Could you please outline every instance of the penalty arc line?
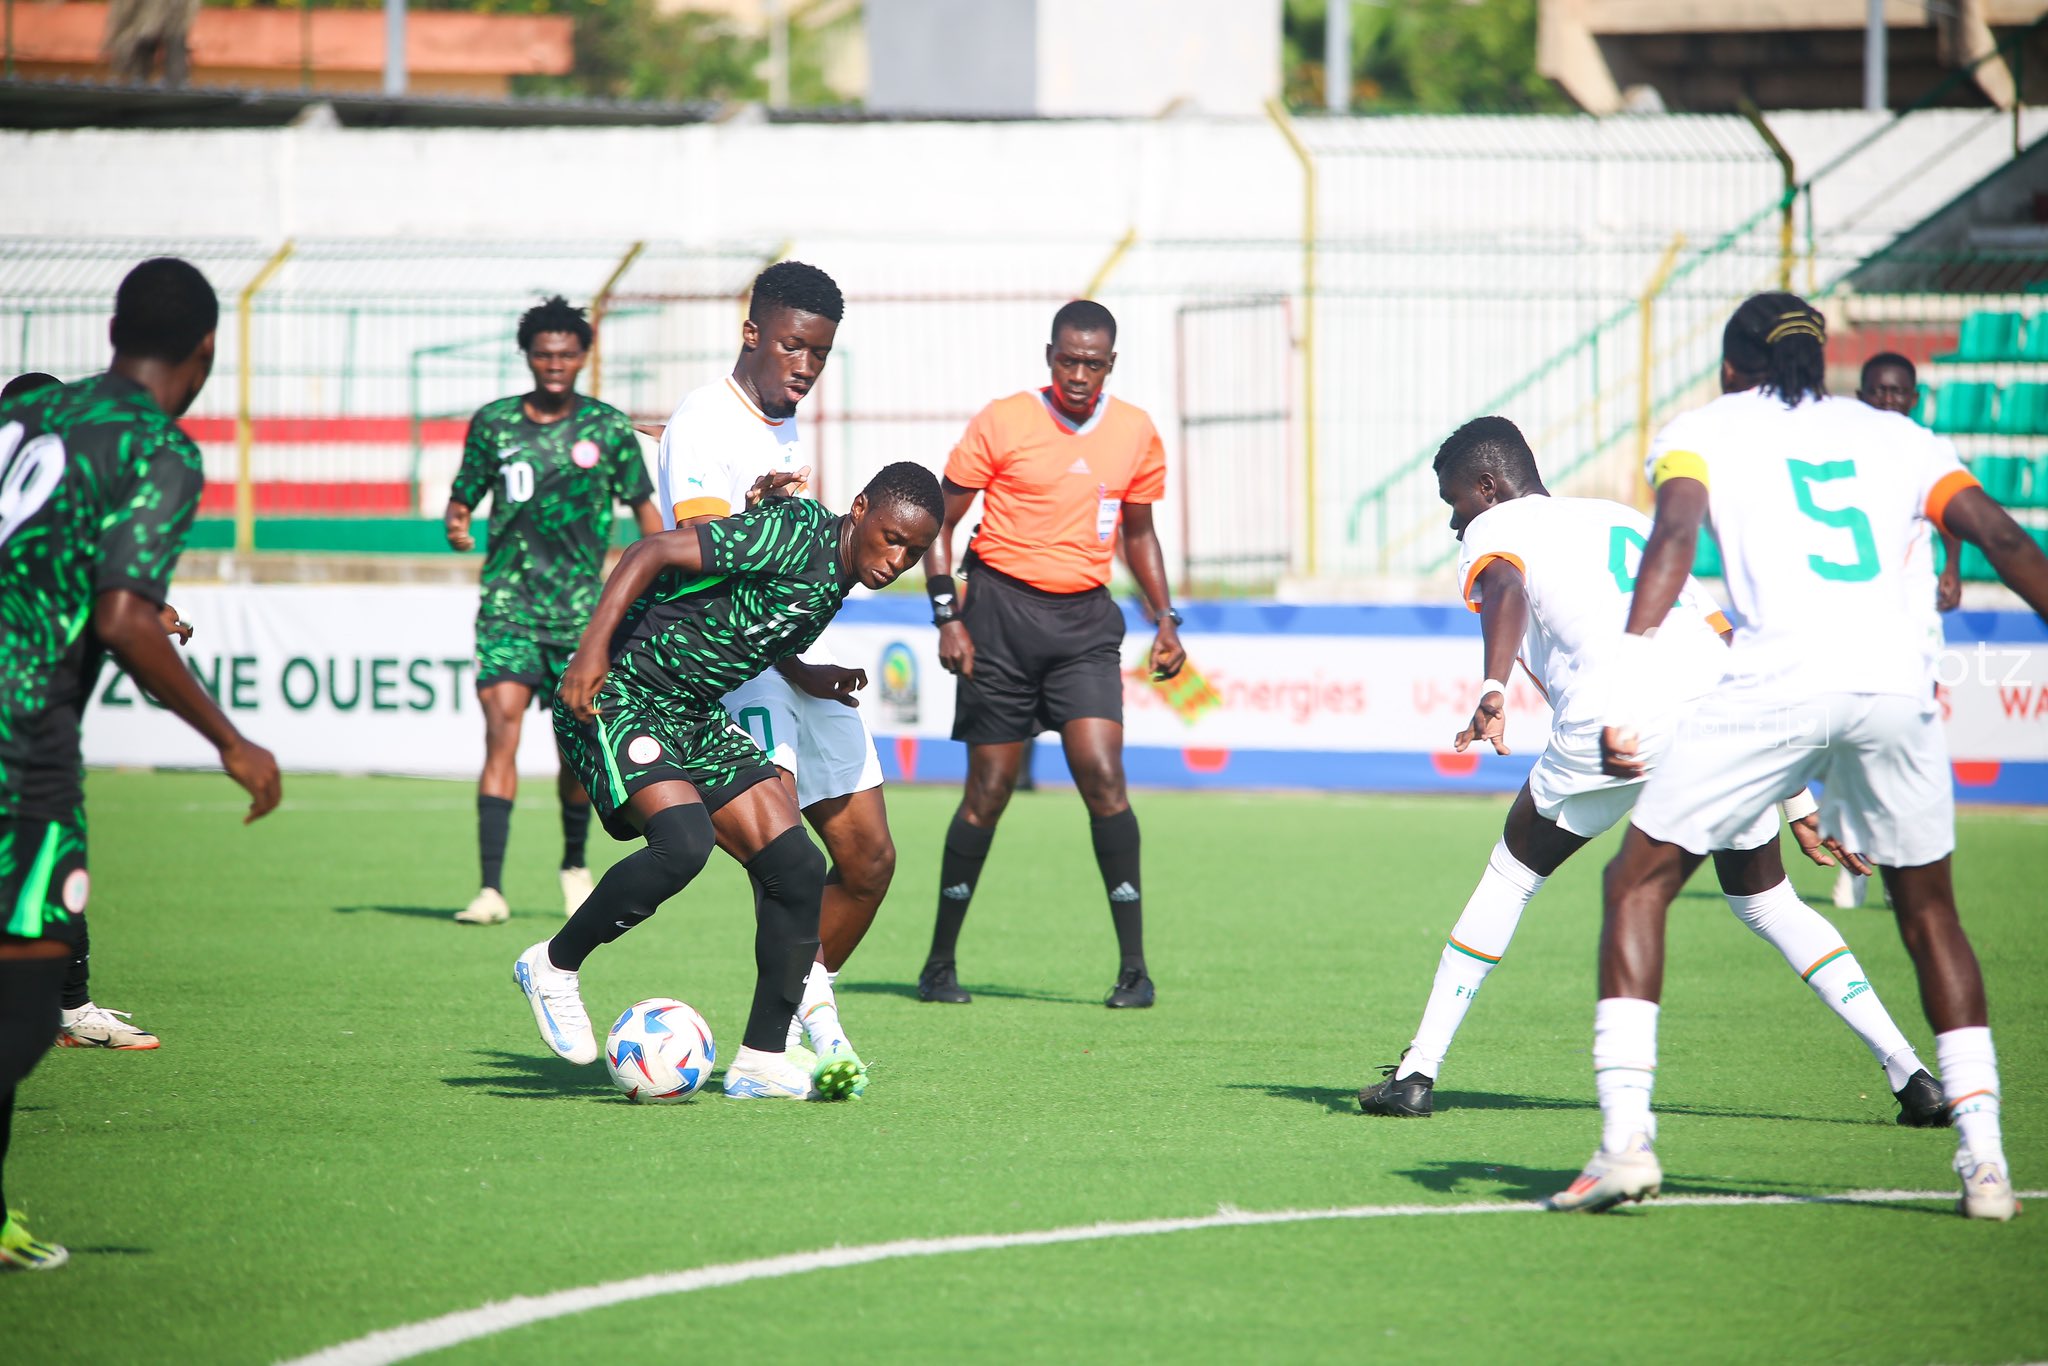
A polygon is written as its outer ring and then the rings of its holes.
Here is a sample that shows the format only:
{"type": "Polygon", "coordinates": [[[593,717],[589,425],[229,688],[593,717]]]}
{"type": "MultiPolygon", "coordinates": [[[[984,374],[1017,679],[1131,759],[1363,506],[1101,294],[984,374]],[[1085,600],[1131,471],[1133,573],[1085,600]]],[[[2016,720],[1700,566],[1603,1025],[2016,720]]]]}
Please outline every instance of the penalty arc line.
{"type": "MultiPolygon", "coordinates": [[[[892,1260],[1105,1240],[1209,1229],[1344,1220],[1544,1212],[1541,1201],[1367,1206],[1257,1212],[1225,1206],[1213,1215],[1093,1224],[1024,1232],[905,1239],[865,1245],[835,1247],[649,1275],[533,1296],[521,1296],[378,1332],[287,1361],[280,1366],[383,1366],[533,1324],[624,1303],[755,1281],[892,1260]]],[[[1862,1205],[1955,1200],[1955,1192],[1880,1190],[1830,1196],[1770,1195],[1679,1195],[1658,1200],[1663,1207],[1862,1205]]],[[[2026,1191],[2022,1198],[2048,1199],[2048,1191],[2026,1191]]]]}

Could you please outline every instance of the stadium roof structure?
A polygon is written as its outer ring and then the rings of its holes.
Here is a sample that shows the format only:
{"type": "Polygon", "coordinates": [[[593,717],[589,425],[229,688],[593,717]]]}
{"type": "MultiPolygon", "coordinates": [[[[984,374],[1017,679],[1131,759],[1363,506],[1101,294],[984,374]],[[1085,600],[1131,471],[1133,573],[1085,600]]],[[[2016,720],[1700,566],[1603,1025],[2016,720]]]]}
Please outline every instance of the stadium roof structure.
{"type": "Polygon", "coordinates": [[[274,127],[322,115],[323,108],[344,127],[499,127],[606,125],[658,126],[709,122],[729,111],[716,102],[672,104],[582,99],[489,99],[411,95],[391,98],[371,91],[138,86],[81,82],[0,81],[0,128],[57,129],[92,127],[274,127]]]}

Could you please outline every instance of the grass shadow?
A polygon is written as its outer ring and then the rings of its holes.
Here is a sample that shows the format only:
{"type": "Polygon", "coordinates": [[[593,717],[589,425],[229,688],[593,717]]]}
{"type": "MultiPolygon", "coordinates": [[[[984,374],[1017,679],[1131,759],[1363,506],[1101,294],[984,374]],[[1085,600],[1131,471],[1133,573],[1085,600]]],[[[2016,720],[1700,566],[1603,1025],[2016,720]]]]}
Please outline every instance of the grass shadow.
{"type": "Polygon", "coordinates": [[[68,1244],[68,1251],[77,1254],[99,1256],[146,1256],[155,1254],[153,1248],[117,1245],[94,1245],[82,1246],[75,1244],[68,1244]]]}
{"type": "MultiPolygon", "coordinates": [[[[1597,1111],[1599,1102],[1591,1098],[1564,1098],[1467,1091],[1446,1088],[1438,1091],[1435,1098],[1438,1110],[1522,1110],[1597,1111]]],[[[1354,1089],[1262,1083],[1232,1083],[1230,1089],[1260,1091],[1274,1098],[1316,1105],[1331,1113],[1360,1114],[1354,1089]]],[[[1658,1113],[1702,1117],[1858,1126],[1887,1125],[1890,1121],[1874,1117],[1868,1119],[1752,1112],[1704,1106],[1658,1104],[1658,1113]]]]}
{"type": "MultiPolygon", "coordinates": [[[[974,996],[1049,1003],[1100,1006],[1101,1000],[1036,989],[1001,986],[966,985],[966,989],[974,996]]],[[[837,993],[895,996],[912,1000],[919,999],[916,985],[897,982],[866,982],[850,983],[836,982],[833,989],[837,993]]]]}
{"type": "Polygon", "coordinates": [[[1274,1098],[1315,1105],[1331,1113],[1359,1114],[1356,1091],[1326,1087],[1296,1086],[1262,1083],[1229,1083],[1227,1089],[1262,1092],[1274,1098]]]}
{"type": "MultiPolygon", "coordinates": [[[[593,1069],[577,1066],[552,1055],[542,1056],[479,1048],[474,1054],[491,1073],[487,1075],[440,1078],[444,1086],[481,1089],[494,1097],[583,1101],[611,1101],[618,1093],[607,1084],[593,1084],[593,1069]]],[[[604,1079],[604,1071],[595,1072],[596,1079],[604,1079]]]]}
{"type": "Polygon", "coordinates": [[[342,914],[375,913],[406,917],[450,920],[460,907],[435,907],[379,905],[334,906],[333,911],[342,914]]]}
{"type": "Polygon", "coordinates": [[[1579,1174],[1577,1170],[1566,1171],[1467,1161],[1463,1162],[1431,1162],[1415,1168],[1393,1170],[1391,1174],[1405,1178],[1426,1189],[1439,1194],[1489,1196],[1510,1200],[1542,1200],[1566,1188],[1579,1174]]]}

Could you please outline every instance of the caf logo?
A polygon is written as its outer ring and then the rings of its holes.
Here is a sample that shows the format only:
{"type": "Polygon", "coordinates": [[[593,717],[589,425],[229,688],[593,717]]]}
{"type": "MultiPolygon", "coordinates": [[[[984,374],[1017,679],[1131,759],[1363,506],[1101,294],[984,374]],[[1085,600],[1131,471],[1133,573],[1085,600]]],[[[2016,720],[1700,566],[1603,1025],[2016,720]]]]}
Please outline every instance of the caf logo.
{"type": "Polygon", "coordinates": [[[917,723],[919,711],[918,665],[914,651],[904,642],[891,642],[882,652],[879,671],[881,700],[891,719],[900,724],[910,725],[917,723]]]}
{"type": "Polygon", "coordinates": [[[599,448],[595,442],[588,439],[576,441],[571,449],[571,458],[578,467],[587,470],[596,467],[600,455],[599,448]]]}

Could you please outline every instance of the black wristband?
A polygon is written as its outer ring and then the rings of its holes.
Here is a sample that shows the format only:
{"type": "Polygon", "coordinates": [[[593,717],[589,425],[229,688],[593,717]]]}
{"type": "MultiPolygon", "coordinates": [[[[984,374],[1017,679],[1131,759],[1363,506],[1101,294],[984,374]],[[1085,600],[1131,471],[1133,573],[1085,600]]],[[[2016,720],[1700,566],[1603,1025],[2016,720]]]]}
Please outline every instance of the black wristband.
{"type": "Polygon", "coordinates": [[[933,624],[941,626],[956,619],[957,584],[952,575],[934,575],[927,578],[927,593],[931,603],[933,624]]]}

